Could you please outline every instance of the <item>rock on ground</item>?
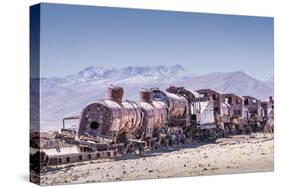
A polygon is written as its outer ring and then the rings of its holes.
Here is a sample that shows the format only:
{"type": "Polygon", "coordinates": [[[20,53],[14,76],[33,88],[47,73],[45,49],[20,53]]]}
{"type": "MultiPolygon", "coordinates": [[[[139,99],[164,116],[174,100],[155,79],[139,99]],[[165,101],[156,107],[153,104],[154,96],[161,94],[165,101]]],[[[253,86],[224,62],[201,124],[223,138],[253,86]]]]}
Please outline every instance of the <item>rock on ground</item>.
{"type": "Polygon", "coordinates": [[[273,139],[273,135],[269,134],[257,134],[249,136],[242,135],[229,138],[222,138],[213,143],[201,143],[185,145],[180,148],[170,148],[170,150],[147,153],[145,157],[126,156],[118,160],[93,161],[63,166],[59,168],[51,170],[42,175],[40,181],[42,185],[74,183],[97,182],[127,180],[144,179],[161,178],[187,176],[195,176],[220,174],[239,173],[252,172],[273,171],[274,163],[273,154],[274,150],[273,139]]]}

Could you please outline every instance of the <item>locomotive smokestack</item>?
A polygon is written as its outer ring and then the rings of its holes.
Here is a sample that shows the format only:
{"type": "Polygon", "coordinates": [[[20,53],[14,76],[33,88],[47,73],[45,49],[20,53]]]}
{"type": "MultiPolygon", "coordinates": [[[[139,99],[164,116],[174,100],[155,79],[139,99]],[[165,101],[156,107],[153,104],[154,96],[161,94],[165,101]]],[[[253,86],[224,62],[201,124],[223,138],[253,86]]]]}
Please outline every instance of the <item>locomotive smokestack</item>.
{"type": "Polygon", "coordinates": [[[112,100],[118,103],[122,103],[122,99],[123,97],[124,91],[122,87],[110,85],[108,88],[107,93],[107,99],[112,100]]]}
{"type": "Polygon", "coordinates": [[[140,101],[150,103],[152,102],[152,91],[151,90],[143,89],[141,90],[140,91],[140,101]]]}
{"type": "Polygon", "coordinates": [[[273,101],[273,97],[271,95],[269,98],[269,102],[272,103],[273,101]]]}

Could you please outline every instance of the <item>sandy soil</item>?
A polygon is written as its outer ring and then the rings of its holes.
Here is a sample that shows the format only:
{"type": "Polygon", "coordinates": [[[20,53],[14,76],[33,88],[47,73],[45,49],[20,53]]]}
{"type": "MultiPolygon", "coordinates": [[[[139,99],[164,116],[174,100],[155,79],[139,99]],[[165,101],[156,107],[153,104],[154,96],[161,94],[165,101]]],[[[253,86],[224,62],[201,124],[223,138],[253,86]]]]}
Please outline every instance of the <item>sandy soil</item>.
{"type": "Polygon", "coordinates": [[[40,180],[42,185],[76,183],[92,182],[115,181],[140,179],[163,178],[181,176],[191,176],[236,173],[270,171],[274,171],[273,146],[273,135],[269,134],[256,134],[249,136],[242,135],[229,138],[225,138],[219,139],[212,143],[204,142],[200,142],[182,146],[177,148],[170,148],[165,150],[147,153],[146,152],[145,157],[139,157],[131,155],[124,156],[116,160],[94,161],[74,164],[50,170],[42,176],[40,180]]]}

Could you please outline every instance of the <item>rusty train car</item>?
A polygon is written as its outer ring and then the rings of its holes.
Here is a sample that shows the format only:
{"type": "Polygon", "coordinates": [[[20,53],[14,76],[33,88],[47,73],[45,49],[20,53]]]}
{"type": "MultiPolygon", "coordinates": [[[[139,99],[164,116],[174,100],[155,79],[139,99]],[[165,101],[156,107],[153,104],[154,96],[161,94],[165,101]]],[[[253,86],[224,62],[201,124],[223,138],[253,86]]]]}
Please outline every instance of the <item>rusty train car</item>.
{"type": "Polygon", "coordinates": [[[250,96],[241,96],[233,94],[226,94],[210,89],[201,89],[196,91],[192,91],[182,87],[171,86],[164,90],[157,88],[145,89],[141,89],[139,93],[139,101],[123,100],[124,91],[122,87],[110,85],[108,88],[105,98],[99,101],[86,105],[78,116],[65,117],[63,120],[63,127],[60,132],[55,135],[52,141],[43,148],[37,156],[44,154],[44,165],[58,165],[81,161],[103,158],[113,158],[124,153],[133,152],[141,154],[143,151],[156,149],[160,147],[183,144],[190,142],[194,139],[215,138],[232,134],[236,134],[249,133],[253,131],[261,131],[264,127],[269,126],[273,127],[273,110],[274,106],[272,97],[267,101],[262,101],[250,96]],[[78,126],[75,130],[66,128],[65,121],[76,119],[79,121],[78,126]],[[69,151],[66,153],[58,153],[62,150],[69,151]],[[63,145],[58,143],[63,140],[63,145]],[[63,147],[68,147],[68,149],[63,149],[63,147]]]}
{"type": "Polygon", "coordinates": [[[123,93],[124,93],[123,88],[115,86],[109,86],[106,98],[101,101],[88,104],[82,111],[80,121],[79,123],[78,136],[86,136],[99,137],[103,136],[108,137],[113,137],[120,134],[125,131],[129,133],[132,133],[139,129],[140,124],[142,117],[140,106],[136,102],[132,101],[122,101],[123,93]]]}

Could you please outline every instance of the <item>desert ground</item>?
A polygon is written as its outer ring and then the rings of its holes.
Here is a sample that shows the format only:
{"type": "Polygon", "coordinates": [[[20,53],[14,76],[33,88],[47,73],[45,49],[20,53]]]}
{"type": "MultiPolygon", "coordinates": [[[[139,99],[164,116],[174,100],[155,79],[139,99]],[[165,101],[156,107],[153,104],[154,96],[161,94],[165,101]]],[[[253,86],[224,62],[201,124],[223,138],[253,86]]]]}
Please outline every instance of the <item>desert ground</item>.
{"type": "Polygon", "coordinates": [[[259,133],[250,135],[239,135],[227,138],[220,138],[213,142],[207,141],[196,142],[191,144],[174,147],[168,149],[145,153],[143,157],[128,154],[115,160],[110,160],[83,162],[49,169],[41,176],[40,181],[42,185],[75,183],[94,182],[114,181],[157,178],[164,178],[182,176],[195,176],[221,174],[255,172],[274,171],[274,139],[272,134],[259,133]]]}

